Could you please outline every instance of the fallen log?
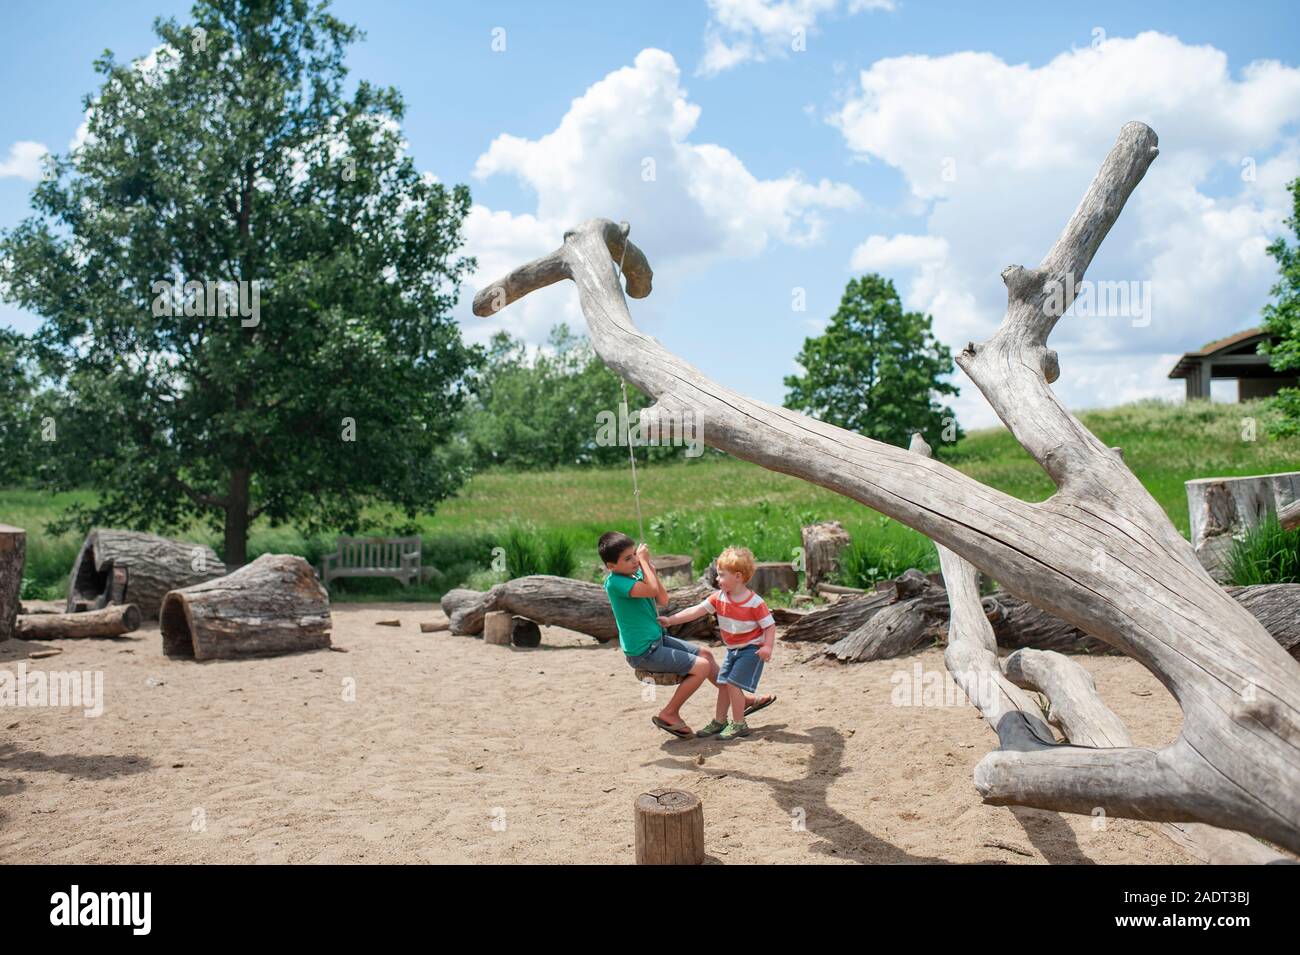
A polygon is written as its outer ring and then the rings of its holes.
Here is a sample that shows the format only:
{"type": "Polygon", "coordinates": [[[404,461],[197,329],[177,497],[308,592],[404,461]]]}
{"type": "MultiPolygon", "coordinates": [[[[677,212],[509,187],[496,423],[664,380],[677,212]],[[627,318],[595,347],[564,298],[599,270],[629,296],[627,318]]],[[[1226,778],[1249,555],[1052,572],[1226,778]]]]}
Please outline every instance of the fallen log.
{"type": "Polygon", "coordinates": [[[80,613],[39,613],[17,617],[16,635],[23,640],[34,640],[115,637],[138,630],[143,616],[134,604],[112,606],[80,613]]]}
{"type": "Polygon", "coordinates": [[[873,591],[846,594],[834,604],[809,611],[791,625],[781,637],[787,641],[809,641],[835,643],[845,639],[862,628],[881,610],[898,602],[919,596],[932,586],[925,576],[912,568],[895,580],[881,581],[873,591]]]}
{"type": "Polygon", "coordinates": [[[881,659],[889,659],[912,651],[923,644],[932,642],[941,635],[948,618],[948,598],[943,588],[929,587],[922,595],[893,603],[873,615],[861,626],[827,648],[824,654],[841,662],[863,662],[881,659]]]}
{"type": "Polygon", "coordinates": [[[164,598],[168,592],[224,576],[226,569],[211,548],[200,544],[170,539],[151,534],[98,528],[90,532],[78,553],[70,574],[66,612],[76,612],[81,602],[94,609],[127,602],[136,604],[145,620],[157,617],[164,598]]]}
{"type": "Polygon", "coordinates": [[[163,601],[160,623],[164,654],[171,657],[192,658],[197,661],[256,657],[329,648],[331,624],[328,596],[312,567],[301,556],[266,554],[227,576],[169,592],[163,601]]]}
{"type": "Polygon", "coordinates": [[[17,617],[20,611],[20,601],[26,549],[26,533],[24,529],[0,523],[0,642],[13,636],[17,617]]]}
{"type": "MultiPolygon", "coordinates": [[[[443,596],[441,604],[448,616],[451,633],[463,635],[482,634],[485,615],[490,612],[501,611],[527,618],[541,624],[560,627],[589,635],[603,643],[617,638],[618,630],[607,596],[602,585],[549,575],[530,575],[495,585],[486,592],[455,588],[443,596]]],[[[668,590],[669,604],[662,614],[667,615],[700,603],[711,591],[700,582],[687,586],[668,590]]],[[[669,634],[685,639],[711,639],[717,634],[713,616],[707,617],[669,628],[669,634]]]]}

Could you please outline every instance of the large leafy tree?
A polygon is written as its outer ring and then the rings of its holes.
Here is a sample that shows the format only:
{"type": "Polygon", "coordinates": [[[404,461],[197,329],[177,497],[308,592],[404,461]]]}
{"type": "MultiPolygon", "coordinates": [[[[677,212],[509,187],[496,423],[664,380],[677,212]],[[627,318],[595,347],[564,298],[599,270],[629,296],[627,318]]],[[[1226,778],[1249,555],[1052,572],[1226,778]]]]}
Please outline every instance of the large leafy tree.
{"type": "Polygon", "coordinates": [[[785,406],[886,443],[906,446],[913,432],[921,432],[936,450],[962,437],[952,409],[939,403],[938,396],[958,394],[958,389],[942,378],[954,372],[951,351],[933,337],[929,315],[904,311],[892,281],[873,273],[849,281],[838,309],[821,335],[806,339],[796,360],[805,374],[787,376],[785,406]]]}
{"type": "MultiPolygon", "coordinates": [[[[611,418],[618,415],[621,391],[619,378],[599,359],[587,338],[573,333],[563,322],[551,329],[546,348],[530,353],[524,342],[500,331],[492,337],[482,371],[473,380],[474,399],[465,417],[465,431],[477,467],[501,466],[528,469],[595,464],[621,466],[628,463],[628,449],[623,428],[625,423],[633,441],[637,441],[638,410],[651,403],[638,389],[628,386],[628,419],[602,429],[597,418],[602,411],[611,418]]],[[[675,435],[665,429],[657,444],[637,444],[636,453],[640,461],[665,459],[684,452],[670,443],[675,435]]]]}
{"type": "Polygon", "coordinates": [[[346,95],[344,52],[361,34],[305,0],[201,0],[188,24],[154,21],[161,43],[148,57],[122,66],[108,52],[95,63],[103,84],[87,101],[87,136],[68,156],[57,157],[32,198],[36,214],[0,238],[0,289],[45,320],[35,339],[44,370],[59,382],[67,399],[56,421],[65,482],[89,483],[101,492],[98,506],[73,514],[68,524],[108,523],[163,530],[200,517],[224,533],[224,559],[243,563],[249,527],[258,516],[315,530],[356,528],[367,502],[384,502],[413,516],[454,492],[466,474],[447,442],[467,390],[463,376],[482,356],[465,346],[449,313],[471,259],[455,257],[470,199],[466,186],[447,188],[415,170],[399,131],[404,105],[397,90],[360,83],[346,95]],[[230,318],[210,294],[194,295],[179,282],[241,282],[245,308],[230,318]]]}
{"type": "MultiPolygon", "coordinates": [[[[1300,178],[1288,185],[1292,195],[1293,214],[1285,223],[1296,233],[1297,243],[1294,247],[1287,243],[1285,236],[1280,236],[1268,248],[1268,252],[1278,261],[1280,273],[1278,281],[1271,290],[1275,300],[1263,308],[1264,328],[1280,338],[1277,342],[1261,347],[1270,357],[1270,366],[1279,371],[1300,371],[1300,178]]],[[[1274,428],[1275,432],[1286,435],[1300,434],[1300,388],[1283,388],[1274,401],[1283,414],[1281,421],[1274,428]]]]}
{"type": "Polygon", "coordinates": [[[29,344],[25,338],[12,330],[0,327],[0,485],[31,483],[36,456],[34,449],[39,427],[35,406],[35,377],[30,356],[29,344]]]}

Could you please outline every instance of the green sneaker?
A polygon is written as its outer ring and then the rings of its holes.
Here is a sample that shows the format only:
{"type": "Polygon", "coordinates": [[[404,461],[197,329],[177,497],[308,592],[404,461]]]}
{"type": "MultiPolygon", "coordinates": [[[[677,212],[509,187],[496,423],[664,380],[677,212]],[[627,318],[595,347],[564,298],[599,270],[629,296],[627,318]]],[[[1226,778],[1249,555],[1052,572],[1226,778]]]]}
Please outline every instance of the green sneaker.
{"type": "Polygon", "coordinates": [[[739,724],[734,721],[729,721],[719,734],[720,740],[729,741],[739,737],[748,736],[750,732],[747,722],[742,720],[739,724]]]}
{"type": "Polygon", "coordinates": [[[697,738],[704,738],[717,735],[725,729],[727,723],[714,719],[695,734],[697,738]]]}

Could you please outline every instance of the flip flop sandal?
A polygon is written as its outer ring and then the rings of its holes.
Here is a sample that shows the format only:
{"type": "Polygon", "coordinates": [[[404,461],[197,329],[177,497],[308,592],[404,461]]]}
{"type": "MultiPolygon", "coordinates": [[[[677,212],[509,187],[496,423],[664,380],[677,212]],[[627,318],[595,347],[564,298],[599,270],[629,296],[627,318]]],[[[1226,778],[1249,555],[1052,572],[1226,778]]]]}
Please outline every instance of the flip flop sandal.
{"type": "Polygon", "coordinates": [[[773,693],[761,698],[745,709],[744,714],[746,717],[770,705],[776,701],[776,697],[773,693]]]}
{"type": "Polygon", "coordinates": [[[693,738],[694,735],[687,724],[680,722],[675,724],[671,724],[657,716],[651,717],[654,725],[679,738],[693,738]]]}

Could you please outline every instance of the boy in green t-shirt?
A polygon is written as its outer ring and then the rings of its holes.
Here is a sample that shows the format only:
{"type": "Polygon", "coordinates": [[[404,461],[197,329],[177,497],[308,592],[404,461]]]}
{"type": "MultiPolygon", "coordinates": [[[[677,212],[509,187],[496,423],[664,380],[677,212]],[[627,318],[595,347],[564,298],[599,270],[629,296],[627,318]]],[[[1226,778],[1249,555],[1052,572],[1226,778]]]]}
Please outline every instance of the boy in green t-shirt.
{"type": "MultiPolygon", "coordinates": [[[[655,725],[676,736],[686,738],[695,735],[681,718],[680,708],[700,687],[706,678],[716,685],[719,671],[718,665],[710,650],[683,641],[665,632],[658,622],[658,608],[668,606],[669,598],[653,566],[646,544],[637,545],[627,534],[612,531],[601,535],[597,551],[609,572],[604,584],[618,628],[620,645],[631,668],[652,672],[675,673],[684,677],[666,706],[652,720],[655,725]]],[[[751,707],[756,702],[752,693],[747,693],[745,703],[751,707]]]]}

